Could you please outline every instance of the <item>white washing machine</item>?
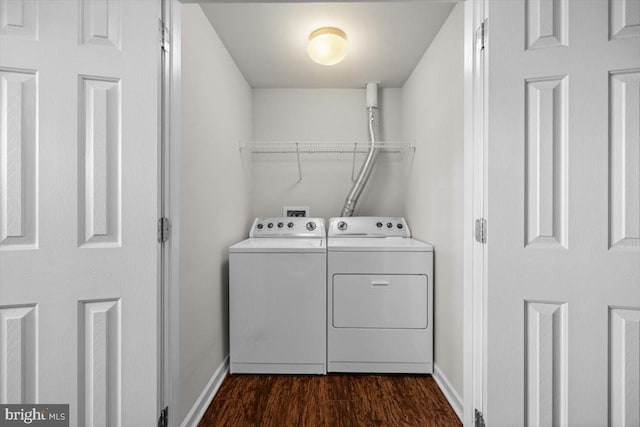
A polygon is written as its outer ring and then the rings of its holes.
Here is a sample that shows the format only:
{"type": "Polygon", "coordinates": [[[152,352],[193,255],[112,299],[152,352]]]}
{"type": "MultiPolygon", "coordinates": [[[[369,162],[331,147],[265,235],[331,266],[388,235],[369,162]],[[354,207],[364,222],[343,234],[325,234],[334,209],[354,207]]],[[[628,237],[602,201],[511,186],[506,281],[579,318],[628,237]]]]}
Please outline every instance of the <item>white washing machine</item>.
{"type": "Polygon", "coordinates": [[[279,218],[257,218],[252,225],[249,238],[230,247],[230,285],[229,294],[230,328],[230,373],[294,374],[326,374],[326,241],[324,220],[317,218],[279,218]]]}
{"type": "Polygon", "coordinates": [[[328,256],[327,273],[327,368],[329,372],[433,373],[433,245],[413,239],[404,218],[378,217],[346,217],[330,219],[327,243],[328,256]]]}

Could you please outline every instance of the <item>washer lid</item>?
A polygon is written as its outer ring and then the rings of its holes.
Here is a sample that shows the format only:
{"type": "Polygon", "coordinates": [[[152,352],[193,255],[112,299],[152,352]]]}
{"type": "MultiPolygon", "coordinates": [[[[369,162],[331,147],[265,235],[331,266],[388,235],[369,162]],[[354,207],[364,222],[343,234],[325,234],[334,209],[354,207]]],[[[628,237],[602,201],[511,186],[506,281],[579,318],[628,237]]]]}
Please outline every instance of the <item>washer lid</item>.
{"type": "Polygon", "coordinates": [[[230,247],[229,250],[230,253],[326,253],[326,239],[310,238],[249,238],[230,247]]]}
{"type": "Polygon", "coordinates": [[[329,238],[327,244],[328,251],[333,252],[384,252],[388,251],[393,252],[433,252],[433,245],[411,238],[391,237],[382,238],[360,237],[354,237],[352,238],[329,238]]]}

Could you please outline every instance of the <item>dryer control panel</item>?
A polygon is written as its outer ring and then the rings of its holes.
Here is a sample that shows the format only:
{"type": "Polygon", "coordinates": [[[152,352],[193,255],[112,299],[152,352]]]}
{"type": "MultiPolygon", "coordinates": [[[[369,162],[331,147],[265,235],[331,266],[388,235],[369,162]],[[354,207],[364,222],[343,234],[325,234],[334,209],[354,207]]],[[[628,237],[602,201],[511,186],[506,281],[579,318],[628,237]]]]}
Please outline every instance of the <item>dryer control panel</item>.
{"type": "Polygon", "coordinates": [[[410,238],[411,234],[410,230],[404,218],[398,217],[336,217],[330,219],[328,233],[328,237],[369,237],[373,238],[386,237],[397,237],[410,238]]]}
{"type": "Polygon", "coordinates": [[[255,219],[251,228],[249,235],[250,238],[268,237],[275,238],[294,238],[298,237],[311,238],[325,238],[325,232],[324,219],[320,218],[292,217],[260,217],[255,219]]]}

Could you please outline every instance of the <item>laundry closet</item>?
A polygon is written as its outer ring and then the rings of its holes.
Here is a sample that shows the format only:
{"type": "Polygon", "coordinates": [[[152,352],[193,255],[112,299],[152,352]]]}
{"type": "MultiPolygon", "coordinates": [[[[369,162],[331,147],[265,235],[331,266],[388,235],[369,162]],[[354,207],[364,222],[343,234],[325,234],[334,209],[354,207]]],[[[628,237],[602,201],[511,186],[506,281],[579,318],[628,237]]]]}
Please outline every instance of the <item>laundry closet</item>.
{"type": "Polygon", "coordinates": [[[408,2],[317,3],[229,3],[181,4],[180,11],[181,40],[173,44],[180,50],[181,111],[179,159],[180,205],[179,232],[180,267],[180,419],[184,419],[215,372],[229,355],[229,246],[247,237],[254,218],[283,216],[283,207],[308,208],[310,217],[328,218],[340,216],[345,199],[368,153],[368,136],[365,82],[378,82],[378,111],[380,150],[371,176],[357,204],[354,216],[405,217],[413,237],[434,245],[433,349],[434,368],[460,400],[463,386],[462,295],[463,265],[463,115],[464,109],[463,4],[452,2],[412,1],[408,2]],[[308,36],[314,29],[328,25],[345,31],[349,48],[345,60],[330,67],[314,63],[307,54],[308,36]]]}

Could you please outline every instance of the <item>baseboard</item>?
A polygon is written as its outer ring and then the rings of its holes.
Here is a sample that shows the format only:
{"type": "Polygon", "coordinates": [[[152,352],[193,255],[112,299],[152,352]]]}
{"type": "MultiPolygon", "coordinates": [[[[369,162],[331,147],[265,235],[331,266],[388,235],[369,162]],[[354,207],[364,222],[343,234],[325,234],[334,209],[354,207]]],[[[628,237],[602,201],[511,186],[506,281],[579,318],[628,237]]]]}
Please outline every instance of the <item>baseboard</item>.
{"type": "Polygon", "coordinates": [[[434,373],[433,377],[443,393],[456,414],[462,422],[463,416],[463,404],[462,400],[458,394],[452,386],[448,379],[441,370],[437,364],[434,364],[434,373]]]}
{"type": "Polygon", "coordinates": [[[229,371],[229,356],[227,355],[223,361],[218,367],[214,373],[206,386],[181,424],[181,427],[196,427],[201,419],[204,415],[208,407],[216,394],[229,371]]]}

